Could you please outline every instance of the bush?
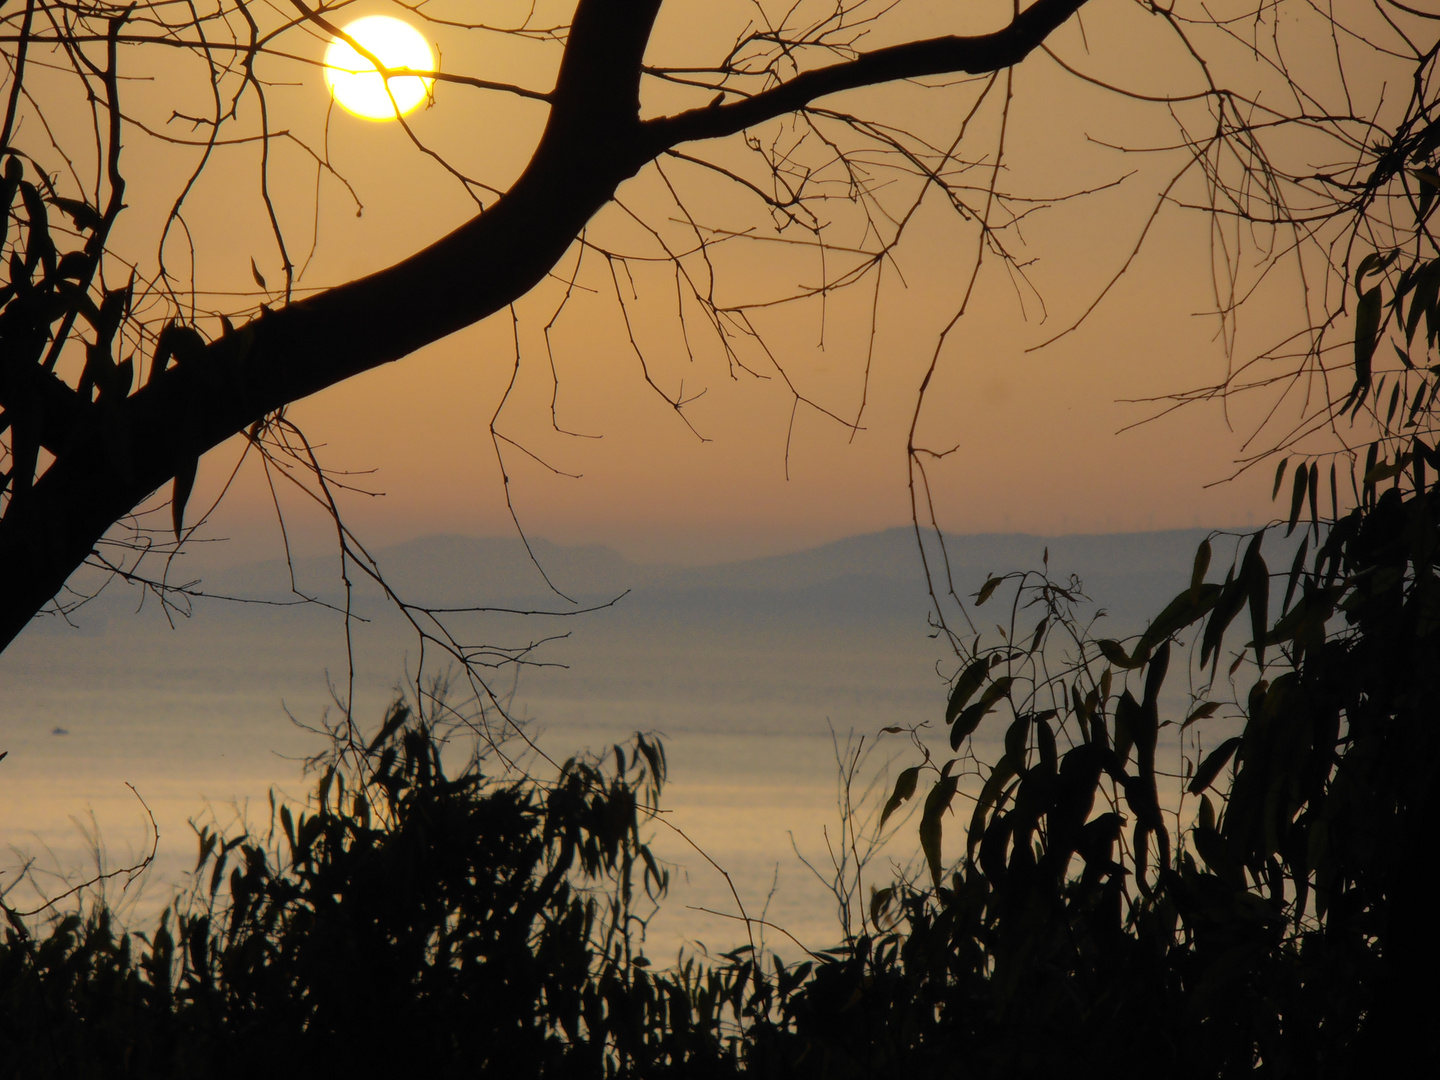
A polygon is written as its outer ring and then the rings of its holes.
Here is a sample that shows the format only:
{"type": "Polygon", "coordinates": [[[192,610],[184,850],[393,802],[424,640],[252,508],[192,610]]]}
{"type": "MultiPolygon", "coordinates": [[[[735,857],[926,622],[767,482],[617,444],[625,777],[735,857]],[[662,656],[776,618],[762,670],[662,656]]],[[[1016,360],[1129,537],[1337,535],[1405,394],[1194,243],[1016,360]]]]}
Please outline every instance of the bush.
{"type": "Polygon", "coordinates": [[[1075,586],[1017,574],[1015,612],[1039,609],[1034,635],[1012,625],[1001,644],[975,650],[955,683],[947,714],[955,750],[992,710],[1009,712],[1005,756],[987,770],[966,831],[965,856],[943,874],[939,839],[967,759],[926,760],[901,774],[887,811],[916,796],[921,773],[932,776],[918,828],[934,883],[927,889],[903,881],[874,895],[867,932],[823,960],[796,991],[771,999],[746,1043],[752,1072],[779,1077],[1098,1075],[1344,1077],[1435,1059],[1430,1029],[1440,997],[1433,906],[1440,887],[1431,847],[1440,804],[1440,492],[1427,479],[1440,456],[1417,436],[1389,463],[1372,461],[1359,507],[1306,539],[1294,555],[1278,617],[1270,619],[1272,579],[1261,552],[1267,530],[1254,534],[1222,582],[1206,582],[1210,544],[1198,551],[1193,580],[1135,641],[1094,641],[1074,617],[1075,586]],[[1228,669],[1233,679],[1247,653],[1256,673],[1247,695],[1230,705],[1242,731],[1187,759],[1180,775],[1156,767],[1160,726],[1203,727],[1224,703],[1198,700],[1186,716],[1160,718],[1159,695],[1175,654],[1188,656],[1203,692],[1216,690],[1226,630],[1248,607],[1250,640],[1228,669]],[[1069,666],[1057,672],[1045,645],[1054,632],[1072,644],[1069,666]],[[1161,810],[1160,783],[1182,784],[1180,809],[1161,810]]]}
{"type": "Polygon", "coordinates": [[[1016,574],[1012,626],[999,644],[973,647],[945,710],[956,757],[902,771],[885,813],[924,793],[918,833],[930,882],[902,879],[873,893],[857,934],[794,967],[740,948],[717,963],[657,971],[640,952],[644,913],[668,883],[640,831],[661,796],[665,760],[658,744],[639,736],[608,763],[571,759],[552,784],[488,779],[477,754],[451,779],[435,727],[398,702],[367,746],[338,740],[305,811],[278,806],[267,837],[202,835],[196,884],[147,936],[119,931],[103,904],[32,931],[14,912],[0,954],[0,1069],[12,1076],[236,1076],[269,1073],[578,1076],[908,1077],[1157,1074],[1172,1077],[1349,1076],[1432,1055],[1425,1034],[1436,1006],[1437,947],[1428,909],[1440,890],[1429,848],[1440,796],[1440,493],[1428,479],[1440,458],[1421,438],[1369,470],[1360,506],[1327,527],[1316,523],[1284,575],[1271,575],[1256,532],[1221,581],[1209,581],[1210,543],[1201,546],[1191,581],[1136,640],[1094,640],[1077,618],[1078,584],[1016,574]],[[960,749],[979,724],[1005,722],[1005,755],[987,770],[970,813],[962,858],[947,869],[940,840],[972,761],[960,749]],[[1216,692],[1227,633],[1238,619],[1250,632],[1227,674],[1254,660],[1247,694],[1194,702],[1185,716],[1160,717],[1161,687],[1184,663],[1205,694],[1216,692]],[[1177,774],[1156,765],[1161,726],[1199,733],[1229,710],[1240,732],[1202,750],[1198,737],[1177,774]],[[1161,784],[1180,784],[1181,803],[1162,808],[1161,784]],[[1069,663],[1057,669],[1054,634],[1068,642],[1069,663]],[[1041,615],[1033,632],[1013,624],[1025,610],[1041,615]],[[1272,587],[1285,596],[1271,619],[1272,587]]]}
{"type": "Polygon", "coordinates": [[[660,796],[665,762],[660,745],[643,737],[613,751],[613,767],[578,758],[563,765],[556,783],[490,781],[478,754],[452,779],[441,763],[445,740],[402,702],[392,707],[378,735],[365,747],[337,742],[306,811],[279,806],[266,839],[201,832],[195,889],[172,904],[150,936],[119,932],[104,905],[57,919],[41,935],[12,914],[0,960],[0,1069],[25,1077],[333,1075],[513,1075],[519,1066],[527,1076],[704,1075],[729,1068],[735,1047],[721,1035],[719,1007],[727,989],[715,973],[652,974],[637,947],[639,895],[661,896],[668,880],[640,836],[640,826],[660,796]]]}

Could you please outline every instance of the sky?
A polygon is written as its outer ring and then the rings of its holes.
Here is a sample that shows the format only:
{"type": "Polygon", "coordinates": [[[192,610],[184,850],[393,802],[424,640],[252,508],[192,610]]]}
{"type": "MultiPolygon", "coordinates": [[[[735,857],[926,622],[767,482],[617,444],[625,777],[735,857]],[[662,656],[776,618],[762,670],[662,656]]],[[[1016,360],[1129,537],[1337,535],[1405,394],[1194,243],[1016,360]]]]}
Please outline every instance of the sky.
{"type": "MultiPolygon", "coordinates": [[[[515,307],[402,360],[292,405],[287,414],[338,478],[344,520],[371,549],[432,533],[511,536],[517,527],[560,544],[606,544],[634,561],[695,564],[778,554],[907,523],[912,517],[906,444],[925,372],[936,361],[917,423],[936,521],[951,532],[1091,533],[1256,525],[1275,516],[1269,462],[1231,478],[1275,395],[1214,402],[1155,419],[1158,397],[1217,383],[1231,365],[1295,330],[1305,296],[1291,264],[1257,261],[1265,230],[1245,230],[1238,258],[1251,297],[1233,337],[1222,334],[1212,284],[1215,236],[1205,215],[1181,205],[1205,194],[1189,181],[1150,217],[1181,161],[1169,108],[1085,84],[1039,53],[1015,70],[1000,176],[1024,222],[1000,235],[1016,264],[986,255],[964,315],[939,345],[968,288],[979,237],[974,222],[930,190],[876,278],[799,303],[775,302],[845,273],[848,248],[875,245],[858,206],[814,145],[795,151],[797,167],[812,167],[830,249],[823,263],[801,229],[777,236],[768,213],[744,188],[679,160],[631,179],[586,233],[590,245],[636,256],[621,265],[572,249],[550,279],[515,307]],[[732,364],[655,246],[688,247],[694,220],[733,238],[711,248],[717,303],[744,311],[763,341],[739,341],[732,364]]],[[[199,636],[184,651],[165,633],[71,638],[63,654],[38,630],[10,652],[13,766],[39,747],[92,762],[91,773],[35,767],[11,800],[33,816],[116,794],[115,769],[128,768],[167,804],[167,844],[180,837],[196,791],[235,793],[239,758],[194,749],[216,731],[258,756],[278,735],[230,719],[280,724],[279,697],[309,718],[325,703],[318,648],[343,645],[338,623],[299,647],[257,631],[253,650],[199,636]],[[109,786],[56,788],[59,771],[109,786]],[[87,736],[113,730],[130,758],[87,736]],[[299,675],[303,666],[316,709],[302,709],[299,675]],[[51,738],[57,717],[75,737],[51,738]],[[59,656],[64,678],[42,678],[59,656]]],[[[127,191],[113,247],[153,282],[162,263],[204,334],[219,334],[218,316],[283,302],[280,253],[266,214],[254,90],[203,169],[195,119],[211,108],[205,71],[174,49],[124,50],[127,191]],[[166,216],[184,194],[181,216],[161,239],[166,216]]],[[[331,107],[319,64],[327,40],[300,27],[283,33],[255,70],[265,85],[270,130],[267,192],[306,292],[388,266],[459,225],[478,209],[462,187],[397,124],[363,121],[331,107]]],[[[533,101],[448,83],[409,128],[446,163],[501,192],[521,173],[544,125],[545,108],[533,101]]],[[[1203,85],[1161,20],[1131,0],[1096,0],[1048,43],[1066,63],[1143,95],[1196,92],[1203,85]]],[[[274,559],[284,551],[268,476],[234,439],[206,456],[186,520],[220,499],[191,549],[201,566],[274,559]]],[[[418,21],[448,70],[548,90],[561,53],[553,41],[418,21]]],[[[823,104],[946,146],[976,103],[979,85],[962,79],[852,93],[823,104]]],[[[791,6],[724,0],[666,0],[647,62],[673,66],[713,64],[759,14],[791,6]]],[[[1006,21],[1009,0],[901,0],[857,40],[863,48],[920,35],[989,31],[1006,21]]],[[[48,128],[27,114],[27,146],[64,146],[80,175],[94,168],[89,107],[69,76],[37,66],[30,81],[48,128]]],[[[598,619],[590,640],[688,680],[718,670],[702,636],[636,645],[598,619]],[[695,650],[668,662],[661,646],[695,650]]],[[[976,114],[960,144],[966,200],[978,206],[998,149],[998,92],[976,114]]],[[[333,551],[331,521],[281,478],[275,489],[295,554],[333,551]]],[[[916,202],[916,183],[871,151],[854,160],[869,171],[877,222],[916,202]]],[[[750,668],[793,664],[795,653],[744,640],[730,691],[756,710],[750,668]]],[[[524,19],[528,1],[435,0],[424,8],[434,18],[524,19]]],[[[764,185],[753,154],[740,139],[686,150],[764,185]]],[[[817,648],[827,687],[870,669],[901,670],[880,652],[838,661],[817,648]]],[[[1218,73],[1272,92],[1274,75],[1238,43],[1218,73]]],[[[1325,43],[1286,23],[1301,43],[1295,71],[1324,87],[1325,43]]],[[[641,110],[651,115],[708,101],[647,80],[641,110]]],[[[574,2],[539,0],[532,26],[563,24],[574,2]]],[[[339,21],[400,9],[377,0],[330,7],[339,21]]],[[[789,146],[796,127],[777,122],[754,134],[764,145],[789,146]]],[[[1279,148],[1311,169],[1330,151],[1300,142],[1279,148]]],[[[1363,72],[1351,88],[1366,109],[1385,73],[1363,72]]],[[[917,651],[923,693],[941,693],[927,651],[917,651]]],[[[290,17],[288,6],[250,5],[265,28],[290,17]]],[[[731,803],[754,812],[768,794],[735,787],[731,803]]],[[[1176,106],[1197,132],[1207,123],[1204,105],[1176,106]]],[[[705,261],[689,254],[681,266],[703,283],[705,261]]],[[[785,709],[818,722],[820,704],[785,709]]],[[[834,9],[834,0],[813,0],[799,14],[834,9]]],[[[1220,12],[1254,0],[1210,0],[1220,12]]],[[[275,777],[255,772],[256,796],[275,777]]]]}
{"type": "MultiPolygon", "coordinates": [[[[413,356],[294,405],[288,414],[357,490],[341,495],[346,518],[364,541],[379,545],[439,531],[498,536],[514,531],[505,492],[526,532],[559,542],[604,542],[635,559],[686,563],[764,555],[905,523],[911,516],[906,440],[924,374],[967,286],[978,232],[933,192],[923,200],[881,275],[815,300],[750,310],[765,344],[741,343],[741,369],[728,362],[694,302],[677,301],[675,276],[637,220],[682,246],[693,234],[653,168],[628,181],[588,234],[593,243],[643,256],[614,272],[602,257],[567,255],[556,275],[576,274],[574,292],[547,333],[566,284],[557,276],[516,306],[413,356]],[[799,392],[841,422],[788,394],[781,369],[799,392]],[[499,455],[489,427],[501,400],[499,455]],[[681,418],[661,394],[690,399],[681,418]]],[[[1081,317],[1127,260],[1180,156],[1113,150],[1161,145],[1175,136],[1164,109],[1083,84],[1038,53],[1016,70],[1001,185],[1033,200],[1020,229],[1003,234],[1026,278],[987,255],[965,314],[945,340],[917,427],[919,443],[947,456],[928,462],[937,519],[949,531],[1057,533],[1242,526],[1274,516],[1267,465],[1230,479],[1269,398],[1207,404],[1134,427],[1161,407],[1135,401],[1215,383],[1230,363],[1294,328],[1300,286],[1289,269],[1270,274],[1245,310],[1229,355],[1213,308],[1211,231],[1204,215],[1172,204],[1160,210],[1128,270],[1076,331],[1037,349],[1081,317]]],[[[296,29],[276,44],[295,59],[263,59],[271,127],[294,135],[271,143],[270,194],[306,290],[385,266],[450,230],[476,210],[462,188],[395,123],[374,123],[332,109],[318,63],[326,41],[296,29]]],[[[192,257],[200,310],[258,304],[250,259],[276,302],[281,260],[259,197],[259,144],[221,146],[186,196],[185,227],[171,229],[163,260],[183,290],[192,257]]],[[[748,235],[714,248],[715,294],[722,304],[766,304],[822,280],[815,250],[772,242],[768,213],[744,191],[684,162],[667,162],[665,174],[697,221],[748,235]]],[[[546,118],[543,104],[444,83],[410,128],[451,165],[502,191],[522,168],[546,118]]],[[[1127,0],[1100,0],[1051,40],[1066,61],[1144,93],[1195,91],[1198,77],[1158,21],[1127,0]]],[[[198,148],[160,143],[130,128],[128,205],[116,246],[154,273],[158,227],[198,161],[198,148]]],[[[560,51],[554,43],[421,23],[446,69],[548,89],[560,51]]],[[[827,104],[947,142],[977,97],[973,82],[855,92],[827,104]]],[[[715,62],[758,9],[669,0],[646,62],[673,65],[715,62]]],[[[278,553],[279,530],[263,470],[243,467],[200,535],[232,539],[212,557],[233,562],[278,553]]],[[[138,57],[126,98],[153,130],[188,136],[176,105],[202,101],[192,68],[138,57]]],[[[1002,23],[1009,5],[906,3],[868,29],[867,46],[918,34],[988,30],[1002,23]]],[[[975,162],[964,182],[982,184],[997,147],[996,96],[977,115],[959,153],[975,162]]],[[[838,249],[866,240],[857,207],[840,186],[819,210],[838,249]]],[[[313,549],[331,542],[327,521],[293,493],[280,497],[294,544],[313,549]]],[[[192,509],[220,493],[243,449],[237,440],[206,456],[192,509]]],[[[876,169],[872,180],[886,210],[908,205],[915,181],[876,169]]],[[[753,175],[754,157],[735,141],[690,150],[753,175]]],[[[642,108],[650,114],[695,103],[682,93],[647,83],[642,108]]],[[[337,21],[399,9],[367,0],[335,12],[337,21]]],[[[522,16],[524,6],[500,1],[484,8],[495,23],[522,16]]],[[[532,25],[565,21],[566,4],[540,5],[532,25]]],[[[253,95],[242,100],[239,129],[255,123],[253,95]]],[[[475,5],[429,6],[441,18],[475,5]]],[[[789,129],[777,123],[760,134],[784,140],[789,129]]],[[[825,269],[833,276],[846,256],[837,249],[825,269]]]]}

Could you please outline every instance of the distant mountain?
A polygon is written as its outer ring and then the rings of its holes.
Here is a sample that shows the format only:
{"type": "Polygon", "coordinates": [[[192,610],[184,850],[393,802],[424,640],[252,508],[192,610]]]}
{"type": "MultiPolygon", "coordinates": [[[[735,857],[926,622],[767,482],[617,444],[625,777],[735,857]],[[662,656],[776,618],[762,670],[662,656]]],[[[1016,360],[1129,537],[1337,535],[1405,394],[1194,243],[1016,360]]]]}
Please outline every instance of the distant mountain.
{"type": "MultiPolygon", "coordinates": [[[[514,693],[517,707],[549,724],[618,732],[634,730],[824,733],[832,721],[840,731],[932,720],[957,659],[929,627],[930,607],[913,530],[903,528],[846,539],[798,553],[689,568],[631,563],[607,548],[531,542],[536,557],[575,604],[550,592],[519,540],[441,536],[421,538],[375,553],[393,587],[408,600],[451,608],[475,606],[564,612],[626,594],[608,609],[574,618],[528,618],[494,612],[446,618],[457,643],[487,669],[498,694],[514,693]]],[[[25,714],[20,690],[45,687],[70,703],[43,726],[82,730],[77,718],[133,700],[135,724],[144,724],[146,695],[179,695],[177,708],[215,717],[273,716],[282,700],[303,718],[321,716],[328,700],[326,677],[343,689],[353,669],[361,699],[380,709],[398,677],[417,671],[422,653],[413,627],[359,574],[349,635],[339,611],[318,605],[271,606],[289,597],[289,570],[278,561],[215,572],[199,584],[209,593],[270,601],[259,605],[202,600],[172,629],[151,597],[137,616],[141,592],[118,583],[75,616],[79,634],[58,619],[40,620],[0,658],[0,680],[13,715],[25,714]]],[[[1073,572],[1107,617],[1098,632],[1116,638],[1139,632],[1189,581],[1194,550],[1205,532],[1187,531],[1051,538],[1012,533],[947,537],[949,566],[957,593],[972,595],[990,573],[1038,569],[1048,547],[1050,576],[1065,582],[1073,572]]],[[[306,559],[293,568],[300,586],[331,602],[342,599],[335,559],[306,559]]],[[[1008,619],[1008,604],[996,602],[973,613],[981,630],[1008,619]]],[[[1216,540],[1212,581],[1230,566],[1235,540],[1216,540]]],[[[426,672],[444,671],[449,658],[432,643],[423,650],[426,672]]],[[[1266,542],[1272,571],[1289,568],[1279,538],[1266,542]]]]}
{"type": "MultiPolygon", "coordinates": [[[[710,625],[847,628],[900,624],[923,627],[930,607],[914,530],[904,527],[845,539],[795,553],[695,567],[632,563],[604,545],[568,546],[532,539],[529,553],[519,538],[479,538],[454,535],[425,536],[375,552],[392,589],[414,604],[449,607],[481,606],[562,612],[623,598],[606,617],[617,628],[710,625]]],[[[1047,549],[1051,577],[1064,581],[1077,574],[1087,595],[1110,614],[1112,633],[1138,632],[1188,581],[1195,550],[1207,531],[1192,529],[1157,532],[1046,537],[1026,534],[947,535],[948,570],[958,593],[972,595],[990,573],[1040,569],[1047,549]]],[[[207,594],[277,603],[292,602],[291,571],[282,560],[244,564],[206,576],[198,585],[207,594]]],[[[297,559],[293,579],[301,592],[333,604],[344,602],[338,557],[297,559]]],[[[138,590],[114,587],[76,617],[83,630],[99,632],[113,619],[130,617],[141,599],[138,590]]],[[[386,602],[372,582],[351,568],[356,611],[375,615],[386,602]]],[[[296,619],[294,608],[224,606],[249,620],[296,619]]],[[[1233,556],[1237,540],[1217,539],[1214,565],[1222,572],[1233,556]]],[[[946,567],[932,533],[927,539],[927,552],[938,586],[946,567]]],[[[1279,566],[1285,554],[1277,539],[1270,542],[1272,566],[1279,566]]],[[[200,605],[218,613],[217,601],[200,605]]]]}
{"type": "MultiPolygon", "coordinates": [[[[795,553],[692,568],[633,563],[600,545],[566,546],[539,539],[529,542],[533,558],[519,539],[445,535],[420,538],[377,551],[376,557],[393,588],[412,602],[452,607],[476,605],[563,610],[607,601],[630,591],[615,612],[620,620],[802,620],[923,621],[928,605],[920,555],[912,528],[897,528],[842,540],[795,553]],[[539,567],[562,594],[550,591],[539,567]]],[[[946,536],[950,575],[963,595],[975,592],[988,574],[1039,568],[1048,548],[1050,574],[1061,581],[1076,573],[1088,595],[1119,621],[1130,623],[1158,611],[1188,580],[1195,549],[1208,532],[1192,529],[1157,532],[1046,537],[1027,534],[989,534],[946,536]]],[[[276,601],[290,596],[290,574],[282,561],[244,565],[216,574],[201,583],[206,592],[276,601]]],[[[303,591],[335,603],[341,599],[338,558],[308,558],[295,563],[294,578],[303,591]]],[[[380,600],[371,582],[352,572],[357,598],[366,605],[380,600]]],[[[933,534],[927,543],[933,573],[943,572],[933,534]]],[[[1222,540],[1216,544],[1216,566],[1231,556],[1222,540]]]]}

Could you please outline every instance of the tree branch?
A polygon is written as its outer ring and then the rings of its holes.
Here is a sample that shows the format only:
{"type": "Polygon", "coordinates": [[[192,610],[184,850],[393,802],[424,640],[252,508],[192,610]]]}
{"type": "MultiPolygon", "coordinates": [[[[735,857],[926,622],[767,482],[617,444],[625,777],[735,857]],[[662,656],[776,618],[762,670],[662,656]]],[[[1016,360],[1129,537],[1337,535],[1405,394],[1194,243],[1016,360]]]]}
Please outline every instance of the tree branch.
{"type": "Polygon", "coordinates": [[[386,269],[268,312],[151,379],[143,389],[120,401],[77,401],[51,465],[22,499],[12,499],[0,527],[0,649],[9,643],[56,593],[113,524],[208,450],[292,402],[396,359],[487,317],[525,295],[549,273],[590,219],[614,197],[617,187],[660,153],[681,142],[729,135],[842,90],[931,74],[992,71],[1017,63],[1082,6],[1085,0],[1039,0],[1000,31],[970,38],[946,37],[887,48],[802,75],[742,102],[640,122],[639,91],[644,53],[661,0],[579,0],[557,79],[546,129],[525,172],[499,201],[439,241],[386,269]]]}
{"type": "Polygon", "coordinates": [[[1002,70],[1020,62],[1089,0],[1038,0],[1004,27],[990,34],[967,37],[948,36],[904,43],[866,53],[855,59],[807,71],[786,82],[738,102],[689,110],[674,116],[652,119],[644,124],[650,139],[657,145],[656,154],[684,142],[727,136],[801,109],[820,97],[887,82],[946,74],[983,74],[1002,70]]]}

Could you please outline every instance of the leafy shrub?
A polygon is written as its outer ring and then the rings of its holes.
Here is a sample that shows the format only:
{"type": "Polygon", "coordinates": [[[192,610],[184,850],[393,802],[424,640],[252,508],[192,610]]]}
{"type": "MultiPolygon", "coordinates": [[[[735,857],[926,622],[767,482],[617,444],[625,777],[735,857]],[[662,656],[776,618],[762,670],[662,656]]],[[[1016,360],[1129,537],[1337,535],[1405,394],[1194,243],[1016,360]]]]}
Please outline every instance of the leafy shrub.
{"type": "Polygon", "coordinates": [[[1039,610],[1033,634],[1013,624],[1001,643],[975,650],[954,685],[946,717],[957,756],[940,765],[929,757],[901,774],[886,813],[927,789],[918,830],[932,878],[930,888],[903,881],[874,893],[867,931],[818,963],[795,991],[768,998],[746,1040],[750,1069],[765,1076],[1012,1076],[1115,1073],[1180,1077],[1368,1075],[1393,1063],[1435,1060],[1427,1034],[1440,1000],[1433,904],[1440,891],[1431,847],[1440,804],[1440,491],[1429,482],[1440,456],[1416,435],[1391,463],[1370,461],[1360,507],[1307,537],[1294,554],[1277,619],[1270,619],[1272,576],[1261,553],[1266,529],[1253,535],[1222,582],[1207,582],[1210,543],[1198,551],[1193,580],[1136,640],[1097,642],[1075,618],[1075,589],[1040,575],[1014,575],[1016,613],[1039,610]],[[1170,724],[1202,732],[1224,703],[1194,700],[1187,716],[1160,717],[1159,696],[1175,655],[1187,656],[1203,692],[1216,690],[1226,630],[1248,609],[1250,641],[1227,669],[1233,679],[1248,654],[1254,682],[1230,710],[1242,728],[1168,775],[1155,763],[1159,730],[1170,724]],[[940,860],[942,824],[959,800],[964,739],[995,710],[1009,713],[1003,758],[986,770],[969,816],[964,855],[948,874],[940,860]],[[1182,784],[1180,808],[1161,809],[1160,786],[1182,784]],[[1057,670],[1051,634],[1064,634],[1071,660],[1057,670]]]}
{"type": "Polygon", "coordinates": [[[1440,529],[1439,454],[1417,435],[1391,459],[1369,463],[1358,508],[1324,527],[1317,520],[1283,575],[1271,575],[1258,531],[1220,581],[1209,581],[1210,543],[1198,551],[1192,580],[1136,640],[1097,640],[1077,618],[1078,584],[1016,574],[1011,628],[996,645],[975,648],[954,684],[945,714],[956,756],[942,764],[927,757],[901,774],[885,812],[917,799],[928,884],[903,878],[873,893],[857,934],[793,967],[742,948],[715,962],[657,971],[639,951],[645,915],[668,882],[640,832],[662,793],[665,760],[658,744],[639,736],[610,762],[569,760],[552,783],[488,779],[483,755],[448,776],[436,728],[398,702],[368,745],[337,741],[307,808],[274,807],[268,836],[202,834],[196,882],[147,936],[119,931],[103,904],[33,929],[12,912],[0,956],[0,1068],[6,1075],[194,1077],[305,1073],[579,1076],[933,1077],[1122,1073],[1186,1077],[1355,1075],[1428,1052],[1423,1038],[1436,1006],[1437,947],[1429,910],[1440,889],[1430,848],[1440,795],[1440,529]],[[1248,693],[1195,699],[1184,716],[1160,716],[1162,687],[1185,667],[1207,697],[1249,670],[1248,693]],[[979,776],[960,860],[946,869],[941,836],[972,765],[979,776]],[[973,730],[997,720],[1006,724],[1003,758],[985,769],[961,750],[973,730]],[[1172,724],[1193,741],[1177,773],[1156,765],[1159,732],[1172,724]],[[1226,638],[1239,621],[1251,638],[1220,676],[1226,638]],[[1198,735],[1229,714],[1240,731],[1203,748],[1198,735]],[[1161,802],[1165,783],[1181,786],[1179,805],[1161,802]],[[1026,610],[1040,615],[1033,631],[1016,623],[1026,610]]]}
{"type": "Polygon", "coordinates": [[[513,1075],[519,1066],[527,1076],[704,1075],[727,1068],[735,1049],[720,1033],[720,1008],[728,988],[715,971],[653,975],[638,950],[639,894],[661,896],[668,880],[640,836],[641,824],[660,796],[665,766],[660,745],[643,737],[615,750],[609,770],[594,760],[570,760],[553,783],[489,781],[479,755],[450,778],[435,728],[398,702],[368,746],[336,744],[307,810],[278,806],[268,838],[202,832],[195,889],[172,904],[149,936],[118,932],[106,907],[60,918],[39,935],[12,914],[0,960],[0,1070],[25,1077],[333,1075],[513,1075]]]}

